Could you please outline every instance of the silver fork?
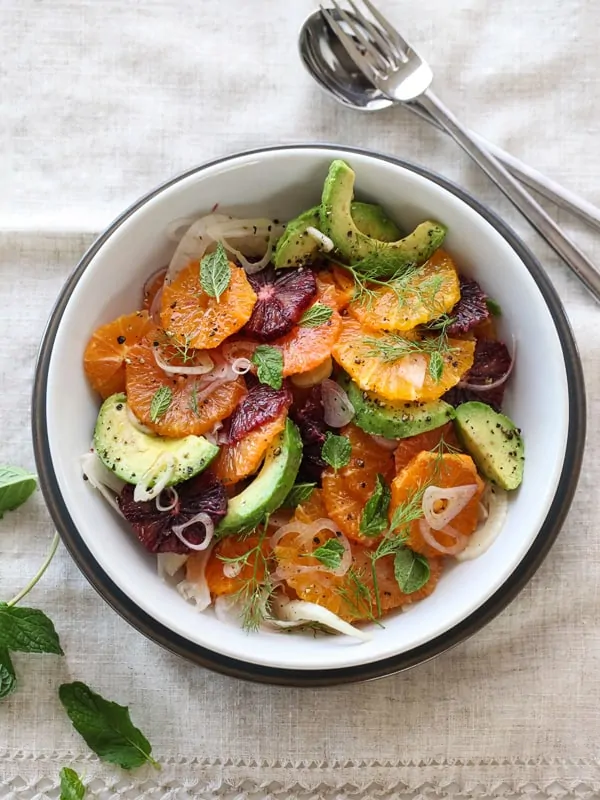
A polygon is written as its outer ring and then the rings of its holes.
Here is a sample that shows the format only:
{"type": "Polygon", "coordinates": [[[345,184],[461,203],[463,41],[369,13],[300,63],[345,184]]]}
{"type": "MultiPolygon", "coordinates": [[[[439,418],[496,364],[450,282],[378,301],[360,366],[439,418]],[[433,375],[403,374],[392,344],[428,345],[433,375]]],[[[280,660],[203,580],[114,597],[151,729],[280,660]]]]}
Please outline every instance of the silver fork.
{"type": "Polygon", "coordinates": [[[467,129],[430,89],[433,73],[428,65],[369,0],[361,0],[370,13],[370,18],[361,12],[353,0],[347,0],[353,14],[347,13],[336,0],[330,1],[353,35],[347,34],[331,10],[320,6],[324,17],[350,57],[368,80],[386,95],[400,102],[417,101],[471,157],[521,212],[582,282],[595,299],[600,303],[600,272],[581,250],[563,232],[539,204],[510,174],[500,163],[475,140],[467,129]]]}

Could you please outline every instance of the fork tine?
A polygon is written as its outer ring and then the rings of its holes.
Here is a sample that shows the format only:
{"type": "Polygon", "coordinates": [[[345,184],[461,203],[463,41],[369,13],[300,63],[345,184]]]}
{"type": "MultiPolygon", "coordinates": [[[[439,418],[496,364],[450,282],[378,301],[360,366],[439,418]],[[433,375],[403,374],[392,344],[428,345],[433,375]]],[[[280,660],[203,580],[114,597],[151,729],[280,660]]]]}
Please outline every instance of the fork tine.
{"type": "Polygon", "coordinates": [[[412,49],[408,42],[402,37],[398,31],[369,0],[361,0],[374,18],[397,46],[398,46],[402,52],[403,50],[405,57],[412,49]]]}
{"type": "MultiPolygon", "coordinates": [[[[360,27],[344,9],[338,4],[337,0],[331,0],[334,7],[340,16],[346,23],[354,35],[360,42],[375,62],[375,66],[385,70],[391,65],[380,52],[364,34],[360,27]]],[[[358,14],[359,18],[363,15],[358,14]]]]}
{"type": "MultiPolygon", "coordinates": [[[[388,38],[386,39],[380,28],[364,15],[358,8],[353,0],[347,0],[354,14],[380,47],[383,53],[389,52],[391,47],[396,44],[388,38]]],[[[406,55],[401,48],[396,47],[393,52],[394,57],[398,58],[404,62],[408,61],[406,55]]]]}
{"type": "Polygon", "coordinates": [[[331,29],[334,34],[342,45],[350,58],[354,63],[363,73],[367,80],[373,82],[376,77],[374,68],[370,61],[359,51],[355,43],[344,31],[335,18],[330,9],[326,9],[321,4],[320,8],[321,14],[331,29]]]}

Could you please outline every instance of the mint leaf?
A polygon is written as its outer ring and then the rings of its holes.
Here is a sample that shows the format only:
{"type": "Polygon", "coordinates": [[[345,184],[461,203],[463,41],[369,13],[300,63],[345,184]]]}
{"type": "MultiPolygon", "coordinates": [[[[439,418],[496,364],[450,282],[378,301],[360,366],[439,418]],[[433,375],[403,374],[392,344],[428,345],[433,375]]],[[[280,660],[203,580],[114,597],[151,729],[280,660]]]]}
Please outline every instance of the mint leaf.
{"type": "Polygon", "coordinates": [[[125,769],[132,769],[149,762],[159,770],[160,766],[151,756],[152,747],[139,729],[135,727],[131,721],[128,708],[111,701],[108,701],[81,682],[60,685],[59,697],[74,727],[92,750],[104,761],[115,764],[125,769]]]}
{"type": "Polygon", "coordinates": [[[168,410],[172,400],[172,390],[167,386],[161,386],[153,395],[150,408],[150,417],[152,422],[156,423],[168,410]]]}
{"type": "Polygon", "coordinates": [[[16,676],[9,652],[6,648],[2,647],[0,650],[0,699],[4,698],[12,692],[16,686],[16,676]]]}
{"type": "Polygon", "coordinates": [[[36,653],[51,653],[63,655],[58,635],[51,620],[41,610],[16,606],[10,607],[5,603],[0,603],[0,648],[5,648],[10,651],[36,653]]]}
{"type": "Polygon", "coordinates": [[[430,576],[430,569],[428,560],[423,556],[406,547],[401,549],[396,553],[394,561],[394,572],[395,578],[401,591],[406,594],[410,594],[419,590],[426,584],[430,576]]]}
{"type": "Polygon", "coordinates": [[[317,327],[325,323],[331,318],[333,311],[330,307],[319,302],[317,302],[305,311],[298,323],[299,327],[312,328],[317,327]]]}
{"type": "Polygon", "coordinates": [[[340,566],[345,549],[339,540],[331,538],[324,544],[316,549],[311,553],[306,555],[316,558],[329,569],[335,569],[340,566]]]}
{"type": "Polygon", "coordinates": [[[4,512],[15,509],[24,503],[34,491],[37,485],[36,476],[18,467],[5,465],[0,467],[0,518],[3,517],[4,512]]]}
{"type": "Polygon", "coordinates": [[[350,460],[352,450],[350,441],[346,436],[333,434],[328,431],[321,453],[323,460],[336,470],[348,464],[350,460]]]}
{"type": "Polygon", "coordinates": [[[265,345],[259,345],[255,350],[252,356],[252,362],[257,368],[257,377],[261,383],[268,385],[272,388],[277,390],[281,388],[283,379],[283,353],[276,347],[265,345]]]}
{"type": "Polygon", "coordinates": [[[376,484],[374,492],[365,505],[361,518],[359,529],[361,533],[367,536],[378,536],[388,525],[388,513],[391,497],[390,489],[387,485],[382,475],[378,474],[376,480],[376,484]]]}
{"type": "Polygon", "coordinates": [[[309,499],[313,491],[316,487],[316,483],[300,483],[294,485],[287,496],[283,504],[286,507],[291,508],[295,508],[302,503],[309,499]]]}
{"type": "Polygon", "coordinates": [[[83,800],[86,793],[86,789],[77,773],[73,770],[69,768],[63,768],[60,772],[60,796],[59,800],[83,800]]]}
{"type": "Polygon", "coordinates": [[[488,309],[492,315],[497,317],[502,315],[502,310],[500,305],[494,300],[490,298],[486,298],[486,304],[488,309]]]}
{"type": "Polygon", "coordinates": [[[203,291],[210,296],[216,298],[218,303],[220,297],[228,287],[231,279],[231,270],[228,258],[223,244],[219,242],[214,252],[202,258],[200,268],[200,281],[203,291]]]}
{"type": "Polygon", "coordinates": [[[442,376],[444,363],[442,354],[438,351],[431,352],[429,363],[429,372],[432,380],[438,383],[442,376]]]}

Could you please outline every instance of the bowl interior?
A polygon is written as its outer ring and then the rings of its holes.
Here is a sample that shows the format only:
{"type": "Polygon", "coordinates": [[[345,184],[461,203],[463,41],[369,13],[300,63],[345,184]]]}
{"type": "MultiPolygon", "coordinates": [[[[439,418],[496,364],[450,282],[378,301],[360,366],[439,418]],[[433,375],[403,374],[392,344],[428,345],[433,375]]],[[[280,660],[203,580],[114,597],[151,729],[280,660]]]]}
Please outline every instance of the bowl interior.
{"type": "Polygon", "coordinates": [[[372,662],[407,651],[443,634],[480,607],[507,580],[531,546],[549,510],[563,465],[569,419],[567,378],[563,353],[553,319],[533,278],[508,242],[477,212],[447,190],[408,169],[368,155],[317,148],[275,150],[239,156],[196,171],[157,193],[114,229],[81,276],[68,301],[54,342],[49,367],[46,403],[49,446],[54,471],[70,516],[94,559],[131,600],[159,622],[189,640],[217,652],[246,662],[296,670],[334,669],[372,662]],[[505,527],[489,551],[475,561],[450,566],[433,595],[409,610],[384,619],[384,628],[372,626],[373,640],[364,644],[345,637],[294,636],[265,632],[250,635],[221,622],[210,613],[199,614],[156,575],[156,560],[144,551],[128,528],[81,479],[79,457],[88,450],[99,403],[82,374],[82,355],[88,337],[96,326],[139,307],[144,278],[168,262],[175,246],[166,232],[173,220],[207,214],[216,203],[231,214],[288,219],[318,202],[327,167],[334,157],[344,158],[356,169],[358,198],[380,203],[406,230],[427,218],[438,219],[450,228],[445,245],[463,272],[481,282],[488,295],[500,303],[503,313],[499,323],[501,337],[517,342],[517,362],[506,396],[506,410],[523,430],[526,446],[526,471],[521,489],[512,495],[505,527]]]}

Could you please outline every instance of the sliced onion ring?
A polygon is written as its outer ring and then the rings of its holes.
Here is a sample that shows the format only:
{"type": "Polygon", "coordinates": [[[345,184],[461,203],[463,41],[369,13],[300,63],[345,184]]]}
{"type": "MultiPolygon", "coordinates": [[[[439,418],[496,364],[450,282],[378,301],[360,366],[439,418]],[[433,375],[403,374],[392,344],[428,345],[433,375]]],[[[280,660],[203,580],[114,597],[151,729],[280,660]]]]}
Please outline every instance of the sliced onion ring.
{"type": "Polygon", "coordinates": [[[457,531],[450,526],[446,526],[442,532],[445,535],[452,536],[455,540],[455,544],[450,546],[445,546],[439,543],[435,537],[433,531],[424,518],[419,519],[419,527],[421,535],[426,543],[433,549],[442,555],[456,555],[465,549],[469,538],[457,531]]]}
{"type": "Polygon", "coordinates": [[[171,497],[171,501],[166,505],[162,504],[161,500],[162,494],[157,495],[155,499],[155,503],[157,510],[163,512],[167,512],[173,510],[177,504],[179,500],[178,492],[175,488],[171,487],[167,487],[162,491],[170,493],[171,497]]]}
{"type": "Polygon", "coordinates": [[[166,274],[167,268],[165,267],[161,267],[153,272],[146,280],[143,286],[143,293],[144,297],[148,294],[153,285],[156,280],[162,273],[163,279],[166,274]]]}
{"type": "Polygon", "coordinates": [[[477,491],[477,483],[461,486],[444,488],[432,485],[425,489],[422,500],[422,507],[425,519],[429,526],[434,530],[442,530],[462,511],[477,491]],[[444,508],[440,511],[435,511],[435,505],[438,501],[444,503],[444,508]]]}
{"type": "Polygon", "coordinates": [[[321,382],[322,400],[324,411],[324,419],[326,423],[332,427],[339,428],[348,424],[354,416],[355,410],[346,393],[342,387],[336,382],[328,378],[321,382]]]}
{"type": "Polygon", "coordinates": [[[157,366],[167,374],[196,375],[202,375],[210,373],[214,370],[215,365],[213,360],[206,352],[199,352],[194,357],[195,365],[185,365],[169,364],[162,356],[159,351],[159,347],[153,347],[153,353],[157,366]]]}
{"type": "Polygon", "coordinates": [[[231,563],[227,562],[223,563],[222,571],[224,576],[230,579],[234,579],[239,575],[243,568],[243,565],[241,561],[237,561],[239,562],[231,563]]]}
{"type": "Polygon", "coordinates": [[[134,502],[142,502],[154,499],[163,491],[172,479],[176,466],[176,459],[171,455],[167,455],[163,453],[157,457],[156,461],[152,465],[141,477],[134,490],[134,502]]]}
{"type": "Polygon", "coordinates": [[[320,245],[320,249],[326,252],[330,252],[334,249],[335,245],[332,239],[313,226],[308,226],[306,229],[306,233],[320,245]]]}
{"type": "MultiPolygon", "coordinates": [[[[284,536],[296,531],[299,535],[296,539],[295,543],[299,548],[309,543],[324,530],[328,530],[334,533],[336,539],[345,549],[339,565],[335,569],[322,564],[317,565],[287,564],[279,564],[275,572],[275,576],[285,580],[294,575],[305,573],[312,573],[323,572],[339,577],[345,576],[352,564],[352,554],[350,544],[347,538],[332,521],[326,518],[321,518],[309,524],[292,522],[279,529],[271,538],[270,542],[273,549],[284,536]]],[[[311,552],[307,552],[305,556],[310,556],[311,552]]]]}
{"type": "Polygon", "coordinates": [[[206,550],[212,541],[214,533],[214,524],[210,516],[204,512],[199,512],[186,522],[180,525],[173,525],[171,530],[180,541],[191,550],[198,551],[206,550]],[[205,537],[202,543],[198,544],[191,543],[183,534],[183,530],[200,522],[205,528],[205,537]]]}
{"type": "Polygon", "coordinates": [[[247,373],[251,370],[252,366],[252,362],[248,359],[244,357],[239,357],[234,360],[231,365],[233,372],[237,375],[243,375],[247,373]]]}
{"type": "Polygon", "coordinates": [[[489,486],[483,494],[488,504],[487,515],[484,524],[480,526],[470,538],[464,550],[455,557],[461,562],[474,559],[488,550],[499,534],[504,525],[508,509],[508,496],[506,492],[498,487],[489,486]]]}

